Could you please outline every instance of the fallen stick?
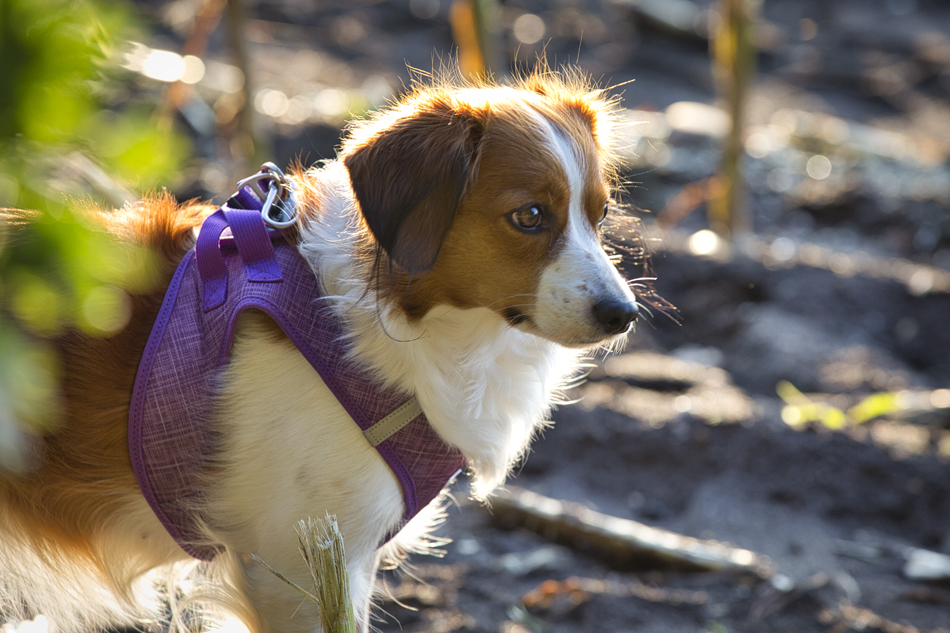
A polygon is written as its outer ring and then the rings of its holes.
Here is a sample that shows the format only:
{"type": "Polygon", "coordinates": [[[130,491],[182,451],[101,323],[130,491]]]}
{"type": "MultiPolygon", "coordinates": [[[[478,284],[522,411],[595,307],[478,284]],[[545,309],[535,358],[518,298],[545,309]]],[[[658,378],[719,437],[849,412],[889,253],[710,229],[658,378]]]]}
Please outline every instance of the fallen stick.
{"type": "Polygon", "coordinates": [[[950,582],[950,556],[940,553],[918,548],[910,547],[903,554],[906,561],[902,572],[907,579],[931,582],[950,582]]]}
{"type": "Polygon", "coordinates": [[[511,488],[495,495],[490,508],[495,526],[505,529],[519,527],[533,531],[552,541],[576,548],[590,551],[607,561],[611,566],[624,569],[668,569],[686,571],[734,572],[751,574],[764,579],[775,573],[774,567],[768,559],[751,551],[737,548],[722,542],[698,539],[655,528],[630,520],[609,516],[592,510],[580,504],[563,502],[524,490],[511,488]]]}

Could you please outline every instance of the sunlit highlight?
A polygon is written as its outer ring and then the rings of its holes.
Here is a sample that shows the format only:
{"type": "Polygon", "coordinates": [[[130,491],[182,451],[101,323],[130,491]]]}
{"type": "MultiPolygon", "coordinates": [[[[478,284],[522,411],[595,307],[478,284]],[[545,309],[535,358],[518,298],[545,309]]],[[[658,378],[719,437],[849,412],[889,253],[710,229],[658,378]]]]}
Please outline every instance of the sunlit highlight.
{"type": "Polygon", "coordinates": [[[182,56],[170,51],[153,49],[140,43],[132,42],[130,51],[126,52],[126,57],[123,67],[154,80],[165,82],[175,82],[180,81],[187,84],[196,84],[205,77],[205,66],[201,59],[192,55],[182,56]]]}
{"type": "Polygon", "coordinates": [[[721,247],[721,240],[717,234],[710,230],[706,229],[697,232],[689,237],[688,244],[689,249],[693,254],[703,256],[712,254],[718,251],[721,247]]]}
{"type": "Polygon", "coordinates": [[[37,615],[33,620],[25,621],[18,624],[6,624],[0,627],[0,633],[47,633],[49,629],[49,620],[43,615],[37,615]]]}
{"type": "Polygon", "coordinates": [[[806,172],[808,176],[816,180],[823,180],[829,177],[832,171],[832,163],[825,155],[814,155],[807,160],[806,167],[806,172]]]}
{"type": "Polygon", "coordinates": [[[529,13],[521,16],[515,20],[513,27],[514,36],[522,43],[527,44],[533,44],[538,42],[544,37],[546,30],[545,23],[539,16],[529,13]]]}

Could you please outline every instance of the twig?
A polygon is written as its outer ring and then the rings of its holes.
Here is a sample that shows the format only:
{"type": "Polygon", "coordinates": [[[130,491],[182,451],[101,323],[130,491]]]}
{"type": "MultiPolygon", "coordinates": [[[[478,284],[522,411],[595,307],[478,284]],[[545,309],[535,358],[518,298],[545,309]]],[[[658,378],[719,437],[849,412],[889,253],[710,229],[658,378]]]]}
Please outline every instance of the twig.
{"type": "Polygon", "coordinates": [[[78,150],[63,157],[57,161],[58,166],[75,181],[85,183],[114,207],[119,208],[134,200],[136,196],[106,173],[87,156],[78,150]]]}
{"type": "Polygon", "coordinates": [[[497,495],[492,501],[492,512],[495,524],[504,527],[521,527],[534,531],[551,540],[574,547],[590,549],[618,568],[663,568],[687,571],[729,571],[747,573],[766,578],[775,573],[771,563],[765,558],[750,551],[736,548],[721,542],[701,540],[645,525],[634,521],[601,514],[579,504],[566,503],[524,490],[510,489],[497,495]]]}
{"type": "MultiPolygon", "coordinates": [[[[206,52],[209,38],[217,27],[226,4],[225,0],[203,0],[202,4],[195,14],[193,26],[190,33],[181,48],[181,55],[190,55],[201,58],[206,52]]],[[[174,111],[180,109],[189,99],[194,91],[191,85],[178,81],[168,85],[164,93],[159,107],[161,124],[166,127],[170,127],[174,111]]]]}

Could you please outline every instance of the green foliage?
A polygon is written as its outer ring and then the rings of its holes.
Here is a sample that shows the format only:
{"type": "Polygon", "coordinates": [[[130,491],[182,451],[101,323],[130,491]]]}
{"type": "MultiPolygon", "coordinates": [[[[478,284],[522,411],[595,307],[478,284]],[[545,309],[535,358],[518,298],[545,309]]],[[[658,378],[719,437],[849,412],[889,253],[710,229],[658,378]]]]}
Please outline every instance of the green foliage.
{"type": "MultiPolygon", "coordinates": [[[[39,156],[60,154],[67,149],[82,149],[102,163],[106,172],[123,178],[138,187],[154,187],[168,178],[188,154],[188,145],[182,138],[168,130],[159,129],[152,120],[154,103],[146,102],[116,111],[105,109],[104,102],[119,82],[118,66],[124,41],[133,33],[132,17],[125,3],[88,0],[4,0],[0,5],[0,140],[6,156],[15,155],[5,166],[7,173],[39,156]]],[[[35,203],[36,194],[45,194],[46,187],[21,172],[28,190],[18,206],[44,206],[44,202],[35,203]]],[[[9,204],[11,200],[0,200],[0,204],[9,204]]]]}
{"type": "Polygon", "coordinates": [[[782,411],[782,420],[793,427],[815,422],[820,423],[828,429],[839,430],[850,424],[861,424],[871,420],[903,411],[905,407],[900,402],[901,393],[897,392],[881,392],[870,395],[846,410],[821,402],[814,402],[789,382],[784,380],[779,382],[776,389],[779,396],[786,404],[782,411]]]}
{"type": "Polygon", "coordinates": [[[3,212],[0,218],[0,425],[14,420],[26,428],[43,429],[56,421],[55,361],[44,341],[73,328],[91,335],[108,335],[122,328],[129,315],[128,291],[146,290],[154,280],[149,254],[119,244],[104,233],[89,226],[73,202],[52,184],[70,156],[85,156],[122,180],[120,187],[149,188],[170,177],[190,151],[185,140],[171,131],[157,128],[152,115],[154,104],[116,103],[115,95],[131,95],[121,82],[120,50],[132,35],[133,19],[128,3],[92,0],[0,0],[0,208],[34,209],[28,223],[17,222],[20,212],[3,212]]]}
{"type": "Polygon", "coordinates": [[[895,392],[880,392],[869,396],[857,404],[850,408],[847,412],[848,417],[856,423],[863,423],[871,420],[898,412],[903,409],[899,402],[899,394],[895,392]]]}
{"type": "Polygon", "coordinates": [[[121,178],[135,188],[153,188],[173,175],[188,153],[188,145],[180,136],[167,133],[156,127],[147,108],[139,107],[125,111],[120,115],[110,112],[100,112],[90,120],[89,129],[93,131],[90,140],[90,151],[106,164],[110,173],[121,178]]]}

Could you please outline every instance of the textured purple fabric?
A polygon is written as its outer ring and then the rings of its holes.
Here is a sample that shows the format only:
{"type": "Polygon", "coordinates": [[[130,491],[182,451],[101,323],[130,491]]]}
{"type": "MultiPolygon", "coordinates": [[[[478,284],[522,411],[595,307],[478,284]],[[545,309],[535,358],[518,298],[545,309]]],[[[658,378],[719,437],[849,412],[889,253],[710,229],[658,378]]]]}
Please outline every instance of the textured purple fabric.
{"type": "Polygon", "coordinates": [[[236,200],[241,207],[247,209],[261,209],[263,205],[263,201],[256,196],[248,186],[242,188],[234,194],[233,199],[236,200]]]}
{"type": "Polygon", "coordinates": [[[196,243],[197,261],[197,267],[204,286],[202,290],[202,306],[205,311],[213,309],[221,305],[226,298],[227,282],[227,270],[219,246],[221,235],[227,227],[227,220],[222,210],[220,209],[205,220],[196,243]]]}
{"type": "Polygon", "coordinates": [[[281,272],[275,260],[274,248],[268,235],[266,227],[261,218],[260,212],[256,211],[233,210],[226,208],[222,209],[234,236],[234,240],[241,258],[245,265],[249,280],[259,282],[276,282],[281,280],[281,272]]]}
{"type": "MultiPolygon", "coordinates": [[[[321,300],[319,281],[295,248],[264,228],[259,211],[226,209],[209,216],[201,230],[196,247],[183,258],[169,286],[140,363],[130,406],[129,445],[132,465],[141,490],[159,519],[184,550],[196,558],[209,561],[217,551],[213,544],[201,543],[196,521],[203,520],[201,478],[216,454],[217,437],[212,426],[216,404],[216,378],[229,359],[236,318],[245,309],[256,308],[270,315],[310,363],[360,428],[365,430],[405,403],[411,395],[378,387],[361,367],[346,358],[347,343],[335,312],[321,300]],[[234,239],[218,239],[229,223],[234,239]]],[[[429,503],[466,463],[460,452],[444,444],[422,414],[376,447],[399,481],[404,497],[405,511],[403,524],[429,503]]]]}

